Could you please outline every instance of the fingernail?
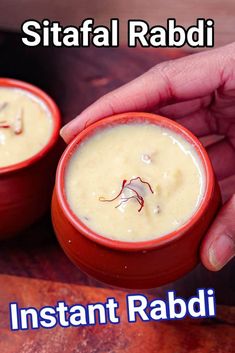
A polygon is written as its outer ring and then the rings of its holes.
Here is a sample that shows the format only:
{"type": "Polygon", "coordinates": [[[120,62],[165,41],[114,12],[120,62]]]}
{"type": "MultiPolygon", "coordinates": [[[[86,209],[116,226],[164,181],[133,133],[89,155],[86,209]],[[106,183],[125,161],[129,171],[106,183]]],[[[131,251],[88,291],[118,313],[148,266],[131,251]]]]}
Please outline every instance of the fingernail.
{"type": "Polygon", "coordinates": [[[224,234],[215,239],[211,244],[209,250],[209,260],[211,264],[214,268],[215,270],[219,270],[223,268],[235,255],[235,243],[233,239],[229,236],[224,234]]]}
{"type": "Polygon", "coordinates": [[[72,138],[73,137],[69,136],[73,134],[69,132],[71,131],[70,127],[72,127],[72,123],[70,122],[60,129],[60,135],[66,143],[70,143],[69,142],[72,138]]]}
{"type": "Polygon", "coordinates": [[[75,126],[77,132],[78,128],[78,123],[77,119],[74,119],[69,122],[60,129],[60,135],[67,143],[75,136],[74,132],[74,128],[75,126]]]}
{"type": "Polygon", "coordinates": [[[60,136],[63,138],[64,131],[66,130],[67,125],[66,125],[60,129],[60,136]]]}
{"type": "Polygon", "coordinates": [[[63,137],[63,133],[65,126],[63,126],[60,130],[60,136],[63,137]]]}

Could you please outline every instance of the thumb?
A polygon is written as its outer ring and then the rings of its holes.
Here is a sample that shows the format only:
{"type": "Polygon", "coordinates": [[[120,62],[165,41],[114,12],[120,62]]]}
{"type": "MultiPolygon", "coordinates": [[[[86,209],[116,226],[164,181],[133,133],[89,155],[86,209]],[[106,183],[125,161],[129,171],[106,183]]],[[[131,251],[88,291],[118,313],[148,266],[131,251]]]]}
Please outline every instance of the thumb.
{"type": "Polygon", "coordinates": [[[235,193],[228,202],[223,206],[204,239],[201,248],[201,258],[202,262],[206,268],[213,271],[217,271],[224,267],[235,255],[235,193]]]}

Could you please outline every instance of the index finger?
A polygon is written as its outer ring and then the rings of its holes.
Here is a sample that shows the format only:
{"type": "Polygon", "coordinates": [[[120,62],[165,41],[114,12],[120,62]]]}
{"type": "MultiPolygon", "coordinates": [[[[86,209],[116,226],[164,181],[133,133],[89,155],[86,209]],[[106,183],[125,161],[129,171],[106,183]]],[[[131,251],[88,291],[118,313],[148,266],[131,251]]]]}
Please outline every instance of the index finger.
{"type": "Polygon", "coordinates": [[[189,56],[157,65],[139,77],[127,84],[107,94],[91,105],[61,130],[61,135],[68,144],[84,127],[93,123],[105,117],[118,113],[129,111],[151,111],[166,104],[179,102],[203,97],[211,93],[221,85],[224,78],[224,73],[226,66],[226,60],[235,49],[235,45],[233,44],[222,48],[189,56]],[[226,51],[226,56],[223,55],[226,51]]]}

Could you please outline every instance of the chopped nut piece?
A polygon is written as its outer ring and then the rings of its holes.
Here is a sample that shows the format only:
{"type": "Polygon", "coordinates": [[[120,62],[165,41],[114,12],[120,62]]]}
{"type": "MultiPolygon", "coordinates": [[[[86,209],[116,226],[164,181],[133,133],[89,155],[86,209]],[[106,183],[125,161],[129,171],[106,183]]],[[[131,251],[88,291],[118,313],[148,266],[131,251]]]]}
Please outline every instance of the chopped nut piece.
{"type": "Polygon", "coordinates": [[[143,154],[141,159],[142,159],[143,162],[147,164],[150,164],[152,161],[151,157],[147,154],[143,154]]]}
{"type": "Polygon", "coordinates": [[[6,102],[2,102],[4,103],[0,103],[0,111],[4,110],[8,105],[10,103],[6,102]]]}
{"type": "Polygon", "coordinates": [[[21,134],[23,131],[23,109],[20,109],[20,110],[16,116],[13,124],[13,130],[15,134],[21,134]]]}
{"type": "Polygon", "coordinates": [[[160,207],[158,204],[154,209],[154,213],[157,214],[159,214],[161,211],[160,207]]]}

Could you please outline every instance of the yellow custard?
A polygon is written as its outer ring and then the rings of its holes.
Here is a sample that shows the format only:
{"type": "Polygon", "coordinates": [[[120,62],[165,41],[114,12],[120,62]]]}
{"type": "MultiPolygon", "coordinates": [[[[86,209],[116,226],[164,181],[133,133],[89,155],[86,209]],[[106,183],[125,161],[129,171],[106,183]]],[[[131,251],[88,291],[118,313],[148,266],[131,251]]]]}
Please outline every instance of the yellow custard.
{"type": "Polygon", "coordinates": [[[166,234],[177,229],[186,222],[195,212],[199,206],[204,195],[205,183],[204,171],[199,158],[192,145],[179,135],[165,128],[149,123],[133,123],[125,125],[119,125],[101,130],[83,142],[78,148],[70,160],[66,172],[65,185],[66,195],[71,209],[78,218],[92,230],[105,237],[117,240],[134,242],[149,240],[166,234]]]}
{"type": "Polygon", "coordinates": [[[2,88],[0,90],[0,167],[6,167],[23,161],[38,153],[48,142],[52,133],[53,127],[53,123],[51,114],[44,102],[32,94],[22,89],[14,88],[2,88]]]}

